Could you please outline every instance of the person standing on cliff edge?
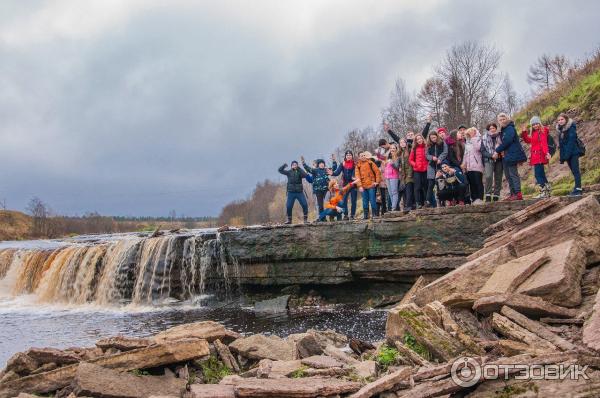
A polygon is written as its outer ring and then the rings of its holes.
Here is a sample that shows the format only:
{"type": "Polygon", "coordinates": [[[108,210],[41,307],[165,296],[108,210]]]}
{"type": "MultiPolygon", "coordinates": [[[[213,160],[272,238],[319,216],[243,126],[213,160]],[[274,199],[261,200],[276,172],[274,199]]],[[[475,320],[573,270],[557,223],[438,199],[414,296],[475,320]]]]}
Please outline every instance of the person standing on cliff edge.
{"type": "Polygon", "coordinates": [[[308,223],[308,205],[303,189],[302,179],[308,175],[299,167],[298,162],[294,160],[291,163],[291,169],[286,171],[287,163],[282,165],[278,170],[278,172],[286,176],[288,180],[287,185],[287,200],[286,204],[287,218],[285,224],[292,224],[292,212],[295,200],[297,200],[302,208],[303,212],[304,223],[308,223]]]}

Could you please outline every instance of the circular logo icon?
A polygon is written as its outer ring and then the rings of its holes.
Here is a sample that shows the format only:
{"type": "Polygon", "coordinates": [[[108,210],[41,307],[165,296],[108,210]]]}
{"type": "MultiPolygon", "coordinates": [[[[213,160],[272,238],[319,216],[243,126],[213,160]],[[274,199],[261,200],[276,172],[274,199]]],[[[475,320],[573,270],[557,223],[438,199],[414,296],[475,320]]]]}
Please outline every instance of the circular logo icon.
{"type": "Polygon", "coordinates": [[[482,370],[481,366],[474,358],[462,357],[454,361],[451,368],[451,377],[454,383],[457,385],[465,388],[470,387],[476,384],[480,381],[482,374],[482,370]]]}

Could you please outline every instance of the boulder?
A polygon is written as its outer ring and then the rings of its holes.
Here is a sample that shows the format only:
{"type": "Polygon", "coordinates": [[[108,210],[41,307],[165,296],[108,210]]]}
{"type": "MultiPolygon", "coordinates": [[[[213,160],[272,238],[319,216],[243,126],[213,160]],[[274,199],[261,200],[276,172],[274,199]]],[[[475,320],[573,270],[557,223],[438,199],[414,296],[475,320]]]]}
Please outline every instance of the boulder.
{"type": "Polygon", "coordinates": [[[25,353],[19,352],[9,358],[6,365],[5,371],[12,371],[18,374],[28,374],[37,369],[39,366],[38,362],[25,353]]]}
{"type": "Polygon", "coordinates": [[[360,362],[342,350],[338,348],[333,345],[329,345],[324,349],[324,353],[329,356],[338,360],[339,361],[344,363],[348,365],[354,365],[360,362]]]}
{"type": "Polygon", "coordinates": [[[50,371],[55,369],[59,367],[58,366],[56,363],[52,362],[48,363],[46,363],[41,366],[37,369],[34,371],[30,373],[32,374],[37,374],[50,371]]]}
{"type": "Polygon", "coordinates": [[[266,336],[261,334],[257,334],[246,337],[240,338],[229,345],[229,348],[240,355],[250,359],[266,359],[287,361],[295,359],[295,349],[294,344],[277,336],[266,336]]]}
{"type": "Polygon", "coordinates": [[[40,364],[40,365],[48,363],[54,363],[60,366],[65,365],[77,363],[82,359],[77,355],[71,352],[50,348],[31,348],[26,352],[28,356],[32,358],[40,364]]]}
{"type": "Polygon", "coordinates": [[[406,359],[410,365],[410,363],[416,366],[429,366],[431,365],[429,361],[422,357],[416,352],[409,348],[399,341],[394,341],[394,345],[402,357],[406,359]]]}
{"type": "Polygon", "coordinates": [[[393,341],[398,340],[403,341],[404,337],[407,333],[413,336],[416,341],[427,348],[433,357],[443,361],[447,361],[465,352],[469,351],[462,343],[438,326],[416,305],[411,303],[396,308],[390,311],[388,315],[386,330],[386,338],[393,341]]]}
{"type": "MultiPolygon", "coordinates": [[[[266,369],[265,363],[268,363],[269,371],[266,377],[272,378],[276,378],[289,377],[295,372],[304,367],[300,360],[282,361],[272,361],[268,359],[264,359],[259,362],[257,369],[266,369]]],[[[258,374],[253,376],[259,377],[258,374]]]]}
{"type": "Polygon", "coordinates": [[[358,339],[353,338],[349,340],[349,346],[352,350],[352,351],[358,355],[360,355],[367,351],[376,349],[375,348],[375,346],[368,342],[358,339]]]}
{"type": "Polygon", "coordinates": [[[572,343],[559,336],[552,332],[539,322],[530,319],[509,307],[503,306],[501,309],[500,314],[508,318],[520,326],[526,329],[530,332],[544,339],[564,351],[576,349],[576,346],[572,343]]]}
{"type": "Polygon", "coordinates": [[[410,377],[413,370],[409,367],[405,367],[382,377],[362,387],[360,390],[349,396],[349,398],[369,398],[377,395],[381,393],[392,389],[399,384],[406,386],[410,386],[410,377]]]}
{"type": "Polygon", "coordinates": [[[369,379],[374,378],[377,374],[377,363],[372,360],[364,360],[366,361],[361,361],[354,365],[352,365],[357,376],[363,379],[369,379]]]}
{"type": "Polygon", "coordinates": [[[311,377],[305,378],[297,378],[287,379],[283,382],[279,379],[260,379],[252,378],[240,379],[233,381],[235,396],[238,398],[253,397],[251,398],[274,397],[299,398],[320,397],[332,396],[350,393],[360,389],[360,383],[333,378],[311,377]]]}
{"type": "Polygon", "coordinates": [[[259,301],[254,304],[254,311],[260,313],[277,313],[286,312],[288,309],[288,305],[291,295],[284,295],[279,297],[267,300],[259,301]]]}
{"type": "Polygon", "coordinates": [[[219,339],[216,339],[213,344],[217,352],[219,357],[225,366],[237,373],[241,372],[237,361],[229,349],[227,345],[223,344],[219,339]]]}
{"type": "Polygon", "coordinates": [[[567,307],[573,307],[581,304],[581,279],[586,266],[586,254],[582,247],[574,240],[570,240],[551,247],[544,248],[499,266],[480,291],[482,293],[495,293],[516,292],[532,296],[540,297],[551,303],[567,307]]]}
{"type": "Polygon", "coordinates": [[[204,339],[211,343],[217,339],[221,340],[223,343],[228,344],[241,336],[237,333],[229,330],[219,323],[212,321],[202,321],[193,323],[185,324],[170,328],[152,337],[152,341],[157,343],[187,338],[191,338],[204,339]]]}
{"type": "Polygon", "coordinates": [[[578,315],[578,311],[573,309],[566,308],[549,303],[542,299],[537,297],[532,297],[516,293],[509,293],[485,297],[476,301],[473,306],[473,310],[481,314],[486,315],[495,312],[499,312],[502,306],[508,306],[521,313],[536,319],[543,317],[573,318],[578,315]]]}
{"type": "Polygon", "coordinates": [[[307,333],[296,342],[296,347],[299,358],[305,358],[310,357],[315,355],[319,355],[323,353],[323,348],[316,338],[314,334],[307,333]]]}
{"type": "Polygon", "coordinates": [[[153,343],[152,340],[143,338],[136,338],[121,336],[112,337],[103,339],[96,342],[96,346],[104,351],[105,351],[111,348],[114,348],[120,351],[129,351],[135,349],[147,347],[153,343]]]}
{"type": "Polygon", "coordinates": [[[187,380],[162,376],[138,376],[125,372],[121,372],[96,365],[83,362],[78,366],[73,383],[73,392],[78,396],[85,396],[103,398],[145,398],[152,395],[159,396],[180,396],[183,391],[185,391],[187,380]]]}
{"type": "MultiPolygon", "coordinates": [[[[149,368],[196,359],[208,356],[210,352],[207,341],[200,339],[183,339],[154,345],[148,347],[108,356],[104,356],[90,361],[90,363],[107,368],[122,371],[149,368]]],[[[0,385],[0,397],[11,397],[21,392],[41,394],[58,390],[67,386],[75,376],[77,369],[77,364],[69,365],[47,372],[20,378],[0,385]]]]}
{"type": "Polygon", "coordinates": [[[304,365],[316,369],[323,369],[337,367],[342,367],[343,363],[329,356],[322,355],[318,355],[302,359],[301,362],[304,365]]]}
{"type": "Polygon", "coordinates": [[[557,351],[557,347],[553,344],[534,334],[525,329],[503,316],[496,313],[492,314],[492,326],[497,332],[510,339],[522,342],[538,349],[549,351],[557,351]]]}
{"type": "Polygon", "coordinates": [[[600,352],[600,290],[596,295],[595,302],[591,314],[584,324],[583,329],[583,335],[582,339],[585,346],[596,351],[596,352],[600,352]]]}
{"type": "Polygon", "coordinates": [[[235,398],[234,388],[232,385],[220,384],[191,384],[190,389],[189,398],[235,398]]]}

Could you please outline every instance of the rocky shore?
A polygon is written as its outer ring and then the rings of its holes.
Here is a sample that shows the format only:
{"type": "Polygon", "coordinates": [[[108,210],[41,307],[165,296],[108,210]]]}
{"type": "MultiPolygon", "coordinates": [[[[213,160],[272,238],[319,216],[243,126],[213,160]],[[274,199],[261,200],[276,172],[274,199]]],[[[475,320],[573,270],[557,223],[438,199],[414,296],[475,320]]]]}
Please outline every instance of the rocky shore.
{"type": "Polygon", "coordinates": [[[600,397],[600,237],[600,206],[597,196],[590,195],[574,202],[553,198],[535,202],[487,227],[488,237],[480,250],[472,252],[460,267],[431,282],[420,276],[398,304],[389,310],[385,341],[367,342],[348,338],[339,332],[310,330],[283,338],[261,334],[242,336],[215,322],[199,322],[177,326],[147,338],[112,337],[98,341],[95,347],[66,349],[34,348],[14,355],[0,374],[0,397],[28,397],[30,393],[61,397],[194,397],[198,398],[273,397],[382,397],[600,397]],[[550,371],[578,365],[578,377],[560,378],[550,371]],[[519,377],[530,366],[538,370],[527,377],[519,377]]]}

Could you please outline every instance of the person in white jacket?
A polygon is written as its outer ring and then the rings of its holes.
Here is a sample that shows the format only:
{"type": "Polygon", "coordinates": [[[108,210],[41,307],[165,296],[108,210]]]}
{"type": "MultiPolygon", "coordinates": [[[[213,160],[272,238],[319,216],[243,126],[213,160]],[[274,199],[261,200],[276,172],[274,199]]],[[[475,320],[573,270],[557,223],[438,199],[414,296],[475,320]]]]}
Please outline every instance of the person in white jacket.
{"type": "Polygon", "coordinates": [[[465,147],[465,151],[461,167],[463,171],[466,174],[470,190],[471,203],[477,205],[483,203],[484,190],[483,181],[484,164],[481,150],[482,136],[476,128],[472,127],[465,131],[466,142],[465,147]]]}

